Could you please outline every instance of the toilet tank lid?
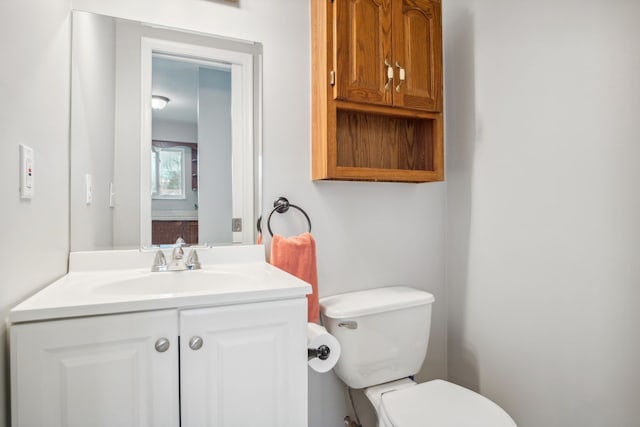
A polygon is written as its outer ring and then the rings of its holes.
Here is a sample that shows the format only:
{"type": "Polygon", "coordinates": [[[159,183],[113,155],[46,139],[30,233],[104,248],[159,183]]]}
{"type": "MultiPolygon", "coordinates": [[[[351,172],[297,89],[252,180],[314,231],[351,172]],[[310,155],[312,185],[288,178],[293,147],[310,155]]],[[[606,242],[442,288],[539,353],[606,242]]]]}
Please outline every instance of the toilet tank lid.
{"type": "Polygon", "coordinates": [[[347,293],[326,297],[320,299],[321,312],[328,318],[337,319],[351,318],[407,308],[434,303],[435,299],[433,295],[424,291],[404,286],[394,286],[347,293]]]}

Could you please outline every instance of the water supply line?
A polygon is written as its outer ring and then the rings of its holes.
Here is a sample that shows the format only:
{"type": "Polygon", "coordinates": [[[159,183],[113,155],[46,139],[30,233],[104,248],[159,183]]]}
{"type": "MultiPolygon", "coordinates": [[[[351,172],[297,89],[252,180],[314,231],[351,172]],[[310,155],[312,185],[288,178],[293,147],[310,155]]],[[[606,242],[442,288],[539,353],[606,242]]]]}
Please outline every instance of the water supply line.
{"type": "Polygon", "coordinates": [[[362,427],[355,406],[352,394],[352,390],[351,388],[347,386],[347,390],[351,406],[355,419],[355,421],[350,418],[349,416],[345,416],[344,421],[344,423],[345,427],[362,427]]]}

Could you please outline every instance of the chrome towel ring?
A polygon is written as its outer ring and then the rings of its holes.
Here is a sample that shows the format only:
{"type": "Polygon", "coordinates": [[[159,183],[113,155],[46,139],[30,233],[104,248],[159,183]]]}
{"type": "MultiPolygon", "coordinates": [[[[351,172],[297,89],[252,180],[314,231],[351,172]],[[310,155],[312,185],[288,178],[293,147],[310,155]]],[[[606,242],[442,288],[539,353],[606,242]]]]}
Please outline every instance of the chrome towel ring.
{"type": "MultiPolygon", "coordinates": [[[[311,221],[309,217],[305,211],[300,207],[290,203],[287,198],[281,196],[273,202],[274,209],[270,213],[267,220],[267,228],[271,237],[273,234],[270,223],[271,218],[274,212],[282,213],[286,213],[290,207],[296,209],[302,213],[306,219],[308,223],[308,231],[311,232],[311,221]]],[[[262,227],[260,225],[261,219],[259,219],[257,225],[260,232],[262,227]]]]}

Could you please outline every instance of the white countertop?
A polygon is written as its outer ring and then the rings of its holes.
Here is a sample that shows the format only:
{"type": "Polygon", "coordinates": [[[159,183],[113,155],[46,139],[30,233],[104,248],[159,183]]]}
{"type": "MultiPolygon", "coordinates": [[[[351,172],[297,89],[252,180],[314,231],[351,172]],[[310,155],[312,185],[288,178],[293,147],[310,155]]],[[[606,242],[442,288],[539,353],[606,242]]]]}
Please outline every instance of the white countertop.
{"type": "MultiPolygon", "coordinates": [[[[197,249],[202,265],[202,270],[171,272],[149,272],[156,251],[103,251],[72,253],[70,257],[70,272],[12,309],[7,319],[12,323],[151,310],[215,306],[304,297],[312,291],[309,284],[265,262],[263,246],[251,245],[197,249]]],[[[171,259],[170,250],[166,250],[167,260],[171,259]]],[[[191,249],[185,248],[186,254],[191,249]]]]}

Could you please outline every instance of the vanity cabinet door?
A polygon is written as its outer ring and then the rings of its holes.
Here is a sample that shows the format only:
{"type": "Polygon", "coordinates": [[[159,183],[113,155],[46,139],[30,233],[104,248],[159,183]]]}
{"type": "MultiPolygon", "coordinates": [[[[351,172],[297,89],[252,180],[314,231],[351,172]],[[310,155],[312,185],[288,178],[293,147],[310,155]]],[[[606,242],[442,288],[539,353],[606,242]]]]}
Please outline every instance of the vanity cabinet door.
{"type": "Polygon", "coordinates": [[[179,423],[177,311],[163,311],[93,317],[13,325],[10,330],[11,343],[12,426],[83,427],[143,427],[178,427],[179,423]],[[162,338],[168,339],[168,347],[162,338]]]}
{"type": "Polygon", "coordinates": [[[181,352],[181,399],[182,427],[244,427],[249,426],[272,427],[304,427],[307,423],[306,299],[289,300],[201,309],[184,310],[180,312],[181,352]]]}

